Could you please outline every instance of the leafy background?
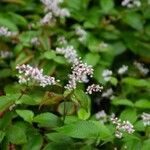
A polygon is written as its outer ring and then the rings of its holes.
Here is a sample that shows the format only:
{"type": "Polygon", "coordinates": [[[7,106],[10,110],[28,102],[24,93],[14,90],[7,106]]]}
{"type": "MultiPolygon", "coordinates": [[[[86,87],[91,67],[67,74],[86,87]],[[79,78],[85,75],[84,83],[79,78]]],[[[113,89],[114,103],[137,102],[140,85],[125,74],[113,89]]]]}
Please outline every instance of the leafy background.
{"type": "Polygon", "coordinates": [[[150,83],[149,74],[143,77],[134,66],[133,61],[139,61],[149,68],[150,60],[150,6],[146,0],[142,0],[141,7],[131,9],[121,6],[121,0],[65,0],[63,6],[69,10],[71,15],[67,18],[58,18],[55,26],[41,26],[39,21],[44,15],[44,7],[40,1],[32,0],[0,0],[0,26],[6,26],[9,30],[19,32],[18,36],[12,39],[0,37],[0,51],[4,50],[13,54],[8,58],[0,58],[0,144],[2,150],[14,149],[31,150],[48,150],[79,149],[83,150],[110,149],[119,148],[117,149],[140,150],[150,150],[150,128],[143,125],[140,115],[144,112],[150,113],[150,83]],[[104,90],[111,87],[114,91],[114,97],[111,101],[110,97],[104,98],[98,93],[91,96],[86,95],[83,91],[89,84],[80,84],[76,90],[70,95],[64,91],[63,86],[56,86],[43,88],[39,87],[28,87],[18,84],[16,66],[28,63],[43,69],[45,74],[52,75],[61,80],[61,85],[66,85],[71,66],[63,56],[56,54],[54,50],[58,45],[57,38],[63,36],[68,40],[69,44],[74,46],[79,56],[88,64],[93,66],[94,70],[94,78],[89,82],[94,82],[104,86],[104,90]],[[125,134],[122,139],[116,139],[114,135],[115,130],[112,124],[108,122],[104,124],[95,119],[95,113],[103,109],[109,115],[115,113],[121,120],[128,120],[134,125],[135,133],[131,135],[125,134]],[[76,26],[80,26],[86,31],[87,35],[86,39],[81,43],[74,31],[76,26]],[[102,71],[108,68],[113,70],[113,77],[110,82],[105,82],[102,76],[102,71]],[[117,69],[124,64],[129,66],[128,73],[120,77],[117,73],[117,69]],[[31,44],[31,39],[38,36],[40,43],[37,47],[31,44]],[[15,107],[11,110],[7,109],[15,103],[15,107]],[[107,48],[99,45],[104,43],[107,43],[107,48]]]}

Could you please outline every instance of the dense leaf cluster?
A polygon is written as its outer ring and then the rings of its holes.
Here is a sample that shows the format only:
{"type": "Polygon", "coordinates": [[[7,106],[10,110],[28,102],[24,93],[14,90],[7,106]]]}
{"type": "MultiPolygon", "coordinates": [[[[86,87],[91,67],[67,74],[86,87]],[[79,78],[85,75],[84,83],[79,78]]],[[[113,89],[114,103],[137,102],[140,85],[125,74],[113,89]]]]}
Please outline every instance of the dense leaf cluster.
{"type": "MultiPolygon", "coordinates": [[[[59,8],[66,8],[61,13],[62,16],[55,10],[56,15],[51,14],[51,9],[46,12],[45,7],[41,1],[33,0],[1,0],[0,3],[0,149],[5,150],[12,150],[10,149],[23,150],[96,150],[100,149],[107,150],[117,149],[126,150],[150,150],[150,80],[149,76],[150,62],[150,0],[141,0],[141,5],[129,8],[122,5],[122,0],[65,0],[60,4],[59,8]],[[45,84],[42,88],[32,80],[35,74],[31,74],[30,81],[25,84],[20,84],[18,81],[19,74],[16,69],[16,67],[25,64],[29,64],[36,68],[42,69],[41,74],[43,73],[47,78],[51,76],[55,78],[57,82],[55,85],[45,84]],[[111,118],[117,116],[124,124],[129,121],[133,125],[134,129],[132,134],[116,129],[116,126],[112,123],[111,118]],[[83,72],[86,67],[94,71],[92,79],[88,76],[81,76],[85,73],[74,71],[72,76],[67,76],[71,74],[73,63],[78,59],[82,62],[83,72]],[[86,81],[77,83],[75,89],[71,90],[64,88],[68,83],[73,82],[72,77],[76,77],[80,73],[80,81],[86,81]],[[92,94],[91,90],[89,95],[85,90],[94,83],[104,87],[103,89],[97,86],[100,90],[92,94]],[[122,136],[120,139],[115,136],[116,130],[120,131],[122,136]],[[65,18],[62,13],[67,13],[65,18]],[[67,49],[71,48],[68,54],[67,49]],[[44,16],[48,13],[49,17],[44,16]],[[44,21],[41,21],[43,17],[44,21]]],[[[76,68],[81,69],[78,65],[76,68]]]]}

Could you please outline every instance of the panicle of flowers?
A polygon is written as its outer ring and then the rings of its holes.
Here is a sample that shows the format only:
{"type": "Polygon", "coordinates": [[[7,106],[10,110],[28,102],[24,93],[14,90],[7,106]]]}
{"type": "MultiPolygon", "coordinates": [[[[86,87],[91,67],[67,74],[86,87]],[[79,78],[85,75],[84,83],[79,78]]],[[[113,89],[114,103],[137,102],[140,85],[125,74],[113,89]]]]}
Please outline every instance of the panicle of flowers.
{"type": "Polygon", "coordinates": [[[144,113],[141,115],[143,122],[144,126],[150,126],[150,114],[146,113],[144,113]]]}
{"type": "Polygon", "coordinates": [[[40,44],[38,37],[35,37],[31,39],[31,44],[37,46],[40,44]]]}
{"type": "Polygon", "coordinates": [[[4,59],[7,58],[11,58],[13,55],[13,53],[9,51],[3,50],[1,50],[0,53],[0,57],[4,59]]]}
{"type": "Polygon", "coordinates": [[[102,73],[102,75],[105,81],[109,81],[110,80],[112,75],[112,71],[108,69],[105,69],[102,73]]]}
{"type": "Polygon", "coordinates": [[[41,2],[45,5],[45,9],[47,12],[51,12],[53,16],[57,17],[61,17],[61,18],[70,16],[70,14],[68,10],[69,9],[63,8],[61,8],[60,5],[63,1],[64,0],[41,0],[41,2]]]}
{"type": "Polygon", "coordinates": [[[95,118],[98,120],[99,120],[104,123],[105,122],[107,121],[107,115],[104,110],[102,110],[100,111],[95,114],[95,118]]]}
{"type": "Polygon", "coordinates": [[[79,59],[78,58],[77,52],[76,51],[72,45],[67,45],[69,46],[59,48],[59,47],[56,48],[56,52],[60,54],[64,55],[64,57],[70,62],[68,63],[73,63],[74,64],[78,63],[79,59]]]}
{"type": "Polygon", "coordinates": [[[81,42],[82,42],[86,39],[86,35],[87,35],[86,31],[79,26],[77,28],[76,26],[75,33],[75,34],[80,37],[77,39],[81,42]]]}
{"type": "Polygon", "coordinates": [[[144,67],[144,64],[143,64],[139,62],[135,61],[134,64],[134,65],[139,71],[142,75],[147,75],[149,73],[149,69],[144,67]]]}
{"type": "Polygon", "coordinates": [[[139,0],[123,0],[121,4],[123,6],[130,8],[136,7],[140,7],[141,5],[141,1],[139,0]]]}
{"type": "Polygon", "coordinates": [[[92,94],[94,92],[102,92],[100,91],[104,88],[103,87],[95,84],[91,84],[93,85],[88,86],[86,90],[87,95],[88,94],[92,94]]]}
{"type": "Polygon", "coordinates": [[[22,64],[24,65],[18,66],[16,68],[18,71],[20,75],[19,76],[19,82],[20,84],[25,83],[23,84],[31,82],[35,83],[33,82],[35,82],[40,86],[44,87],[48,85],[55,85],[56,83],[55,78],[50,76],[44,75],[43,74],[43,69],[34,68],[31,66],[27,64],[28,65],[22,64]]]}
{"type": "Polygon", "coordinates": [[[112,96],[113,92],[112,88],[110,88],[108,89],[102,93],[102,97],[109,98],[112,96]]]}
{"type": "Polygon", "coordinates": [[[123,134],[123,132],[127,132],[125,133],[131,134],[135,131],[133,125],[128,121],[123,121],[123,122],[119,119],[116,117],[111,117],[110,119],[113,124],[116,125],[115,130],[116,128],[115,135],[117,138],[122,138],[123,134]]]}
{"type": "Polygon", "coordinates": [[[92,77],[93,75],[93,69],[91,65],[87,65],[85,62],[84,64],[81,60],[79,61],[75,64],[73,64],[72,68],[72,72],[69,76],[69,80],[67,85],[65,87],[66,89],[71,90],[75,89],[77,85],[78,81],[80,83],[89,81],[87,80],[88,76],[92,77]]]}
{"type": "Polygon", "coordinates": [[[3,26],[1,27],[0,28],[0,36],[8,37],[12,37],[17,35],[17,32],[15,32],[9,31],[9,29],[3,26]]]}
{"type": "Polygon", "coordinates": [[[122,75],[128,71],[128,66],[125,65],[121,65],[123,66],[118,69],[118,74],[122,75]]]}

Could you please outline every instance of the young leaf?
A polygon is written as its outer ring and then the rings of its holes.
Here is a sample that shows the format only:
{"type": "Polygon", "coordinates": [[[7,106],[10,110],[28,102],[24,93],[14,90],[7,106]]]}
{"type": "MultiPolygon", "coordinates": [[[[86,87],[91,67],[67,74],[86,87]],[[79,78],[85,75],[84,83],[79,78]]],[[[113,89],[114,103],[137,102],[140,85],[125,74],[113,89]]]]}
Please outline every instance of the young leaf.
{"type": "Polygon", "coordinates": [[[32,111],[28,110],[16,110],[16,113],[26,121],[30,123],[33,121],[34,113],[32,111]]]}

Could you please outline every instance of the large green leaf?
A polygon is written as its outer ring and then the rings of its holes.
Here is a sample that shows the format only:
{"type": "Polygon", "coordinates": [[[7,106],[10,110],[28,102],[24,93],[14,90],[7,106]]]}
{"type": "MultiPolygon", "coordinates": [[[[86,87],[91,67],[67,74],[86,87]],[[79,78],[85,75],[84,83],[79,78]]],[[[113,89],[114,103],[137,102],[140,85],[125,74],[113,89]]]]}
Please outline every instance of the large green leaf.
{"type": "Polygon", "coordinates": [[[72,124],[69,124],[62,127],[56,129],[58,132],[67,136],[69,136],[75,138],[84,139],[89,138],[93,138],[95,139],[99,137],[104,138],[109,138],[110,136],[110,131],[103,125],[98,122],[99,123],[92,121],[79,121],[72,124]]]}
{"type": "Polygon", "coordinates": [[[123,121],[131,121],[129,122],[134,123],[135,122],[137,118],[137,114],[135,109],[128,108],[130,109],[126,109],[123,111],[122,112],[120,116],[120,119],[123,121]]]}
{"type": "Polygon", "coordinates": [[[150,81],[148,80],[140,79],[129,77],[127,77],[123,79],[122,82],[127,84],[130,85],[138,87],[145,87],[149,88],[150,86],[150,81]]]}
{"type": "Polygon", "coordinates": [[[32,111],[28,110],[16,110],[16,113],[26,121],[30,123],[33,121],[34,113],[32,111]]]}
{"type": "Polygon", "coordinates": [[[112,100],[112,104],[117,106],[120,105],[128,106],[133,107],[134,105],[131,101],[127,99],[116,98],[112,100]]]}
{"type": "Polygon", "coordinates": [[[114,1],[112,0],[100,0],[100,2],[102,9],[103,14],[104,13],[108,13],[113,9],[114,5],[114,1]]]}
{"type": "Polygon", "coordinates": [[[25,144],[27,141],[26,133],[25,133],[24,129],[23,129],[20,127],[16,125],[13,125],[9,127],[7,131],[6,135],[8,139],[11,143],[19,145],[17,144],[25,144]]]}
{"type": "Polygon", "coordinates": [[[33,122],[35,122],[39,124],[39,126],[45,127],[49,127],[49,128],[53,127],[57,127],[57,126],[61,125],[61,121],[60,118],[55,115],[51,113],[47,112],[48,113],[42,113],[34,117],[33,122]]]}
{"type": "Polygon", "coordinates": [[[11,94],[13,95],[5,96],[0,96],[0,112],[1,112],[5,110],[10,106],[13,104],[14,104],[14,102],[18,99],[20,95],[18,94],[11,94]]]}
{"type": "Polygon", "coordinates": [[[33,150],[40,150],[42,146],[43,142],[43,139],[41,135],[39,134],[34,134],[30,136],[27,143],[23,145],[23,146],[22,150],[30,150],[28,149],[33,150]]]}
{"type": "Polygon", "coordinates": [[[137,101],[136,100],[135,107],[145,109],[150,109],[150,101],[146,99],[141,99],[137,101]]]}
{"type": "Polygon", "coordinates": [[[142,16],[139,14],[135,12],[132,12],[128,11],[127,13],[123,14],[122,19],[123,21],[133,28],[139,30],[143,29],[143,23],[142,16]]]}

